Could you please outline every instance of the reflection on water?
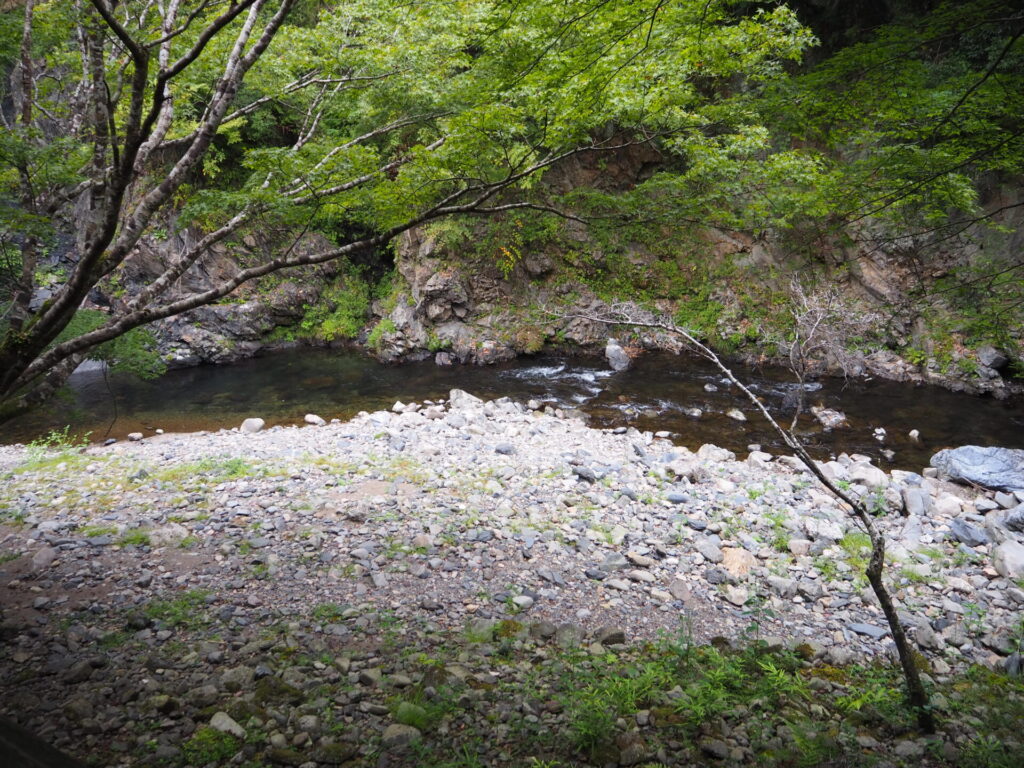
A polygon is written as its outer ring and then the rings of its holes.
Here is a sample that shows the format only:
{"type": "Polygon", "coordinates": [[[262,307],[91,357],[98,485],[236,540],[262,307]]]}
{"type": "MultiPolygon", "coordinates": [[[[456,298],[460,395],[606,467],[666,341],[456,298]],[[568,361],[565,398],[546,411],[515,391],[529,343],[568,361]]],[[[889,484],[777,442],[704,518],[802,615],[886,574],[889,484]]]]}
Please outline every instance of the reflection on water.
{"type": "MultiPolygon", "coordinates": [[[[307,412],[345,420],[361,410],[388,408],[398,399],[405,402],[444,397],[451,388],[460,387],[487,399],[503,396],[582,408],[598,426],[633,425],[643,429],[672,431],[678,443],[695,448],[708,441],[744,454],[749,444],[760,443],[769,451],[782,449],[777,439],[715,368],[702,359],[662,354],[644,356],[634,369],[614,374],[601,359],[537,357],[489,367],[461,366],[442,368],[428,362],[385,367],[357,352],[298,348],[228,366],[209,366],[173,371],[153,382],[112,376],[109,390],[101,373],[75,375],[70,400],[2,427],[0,441],[30,440],[52,428],[70,424],[78,432],[91,431],[94,441],[108,435],[122,439],[130,431],[192,431],[236,426],[247,416],[262,416],[269,425],[299,423],[307,412]],[[730,408],[741,408],[751,420],[740,423],[724,415],[730,408]]],[[[816,456],[855,451],[874,455],[883,466],[918,469],[941,447],[974,443],[1024,447],[1024,410],[1020,401],[1003,402],[891,382],[848,382],[831,379],[809,385],[806,401],[845,411],[851,428],[824,433],[809,416],[802,417],[799,430],[816,456]],[[883,446],[871,436],[875,427],[884,427],[889,433],[883,446]],[[911,441],[906,435],[912,428],[921,431],[921,442],[911,441]],[[888,463],[881,453],[883,447],[895,451],[895,459],[888,463]]],[[[795,395],[785,371],[736,369],[769,406],[782,412],[795,395]]]]}

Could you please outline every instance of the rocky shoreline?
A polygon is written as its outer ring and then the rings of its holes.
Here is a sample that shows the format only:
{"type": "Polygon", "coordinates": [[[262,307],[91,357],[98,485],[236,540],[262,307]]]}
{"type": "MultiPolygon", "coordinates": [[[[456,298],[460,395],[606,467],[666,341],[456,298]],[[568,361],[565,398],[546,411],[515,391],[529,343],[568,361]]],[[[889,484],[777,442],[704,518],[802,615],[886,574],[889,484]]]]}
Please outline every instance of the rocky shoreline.
{"type": "MultiPolygon", "coordinates": [[[[384,363],[416,362],[431,358],[439,365],[487,365],[545,351],[601,357],[609,334],[615,332],[602,322],[575,320],[561,328],[554,324],[544,332],[552,338],[565,336],[564,343],[539,343],[534,326],[508,315],[478,323],[455,319],[437,328],[427,327],[414,309],[404,303],[386,318],[396,329],[382,335],[380,349],[367,344],[368,330],[357,340],[324,342],[278,340],[272,335],[297,320],[278,307],[259,300],[209,307],[154,324],[158,352],[170,370],[204,364],[227,365],[266,353],[308,345],[319,347],[348,347],[360,350],[384,363]]],[[[1004,354],[987,346],[976,353],[977,360],[965,371],[944,371],[933,360],[918,366],[887,348],[860,354],[851,353],[844,369],[821,367],[817,375],[850,378],[876,378],[905,383],[937,386],[955,392],[1006,399],[1024,394],[1024,383],[1010,375],[1004,354]]],[[[664,334],[647,333],[629,341],[634,352],[681,352],[680,343],[664,334]]],[[[746,365],[787,367],[790,362],[786,355],[769,355],[757,347],[740,351],[737,360],[746,365]]],[[[597,317],[607,309],[603,303],[596,300],[589,309],[597,317]]]]}
{"type": "MultiPolygon", "coordinates": [[[[563,746],[579,728],[574,709],[542,686],[534,697],[490,700],[573,650],[588,664],[685,630],[687,642],[744,643],[756,635],[772,649],[797,651],[807,664],[839,668],[888,658],[888,631],[862,575],[868,544],[845,511],[790,458],[753,451],[745,458],[708,444],[694,454],[661,436],[630,429],[599,431],[552,409],[502,399],[488,403],[454,389],[448,402],[402,405],[341,423],[237,429],[51,452],[17,446],[0,446],[0,586],[3,610],[0,712],[70,753],[109,765],[434,765],[408,751],[481,722],[489,729],[482,762],[444,765],[527,765],[519,723],[563,746]],[[460,706],[429,724],[412,706],[427,711],[439,691],[451,689],[460,706]]],[[[1024,494],[980,492],[910,472],[884,473],[864,457],[843,455],[823,466],[835,479],[886,501],[879,523],[888,537],[892,588],[936,686],[976,666],[1019,676],[1024,563],[1013,557],[1023,538],[1015,523],[1024,494]]],[[[658,736],[651,708],[613,725],[612,750],[565,765],[761,763],[749,730],[702,726],[692,745],[658,736]]],[[[898,762],[973,744],[979,726],[957,722],[936,742],[898,733],[894,741],[861,732],[855,749],[898,762]]],[[[821,675],[825,692],[843,684],[821,675]]]]}

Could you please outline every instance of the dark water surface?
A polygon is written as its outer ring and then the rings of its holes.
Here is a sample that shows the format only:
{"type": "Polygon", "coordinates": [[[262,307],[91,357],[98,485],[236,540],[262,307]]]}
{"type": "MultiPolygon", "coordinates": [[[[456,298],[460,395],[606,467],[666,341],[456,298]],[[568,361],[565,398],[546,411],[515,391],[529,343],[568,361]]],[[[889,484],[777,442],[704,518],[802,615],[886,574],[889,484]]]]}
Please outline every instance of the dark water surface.
{"type": "MultiPolygon", "coordinates": [[[[388,408],[397,400],[405,402],[444,397],[456,386],[488,399],[506,395],[522,401],[532,398],[565,407],[574,406],[588,413],[595,426],[633,425],[643,429],[672,431],[676,443],[694,448],[708,441],[745,454],[748,444],[761,443],[767,451],[783,450],[779,441],[751,407],[707,361],[666,354],[646,355],[632,370],[614,374],[597,358],[534,357],[488,367],[470,366],[439,367],[429,362],[384,367],[358,352],[299,348],[225,366],[205,366],[171,372],[150,382],[112,376],[109,390],[101,373],[76,374],[72,381],[73,402],[65,402],[0,428],[0,442],[27,441],[65,423],[99,441],[108,434],[119,439],[133,431],[183,432],[237,426],[247,416],[263,417],[269,425],[301,422],[304,414],[313,412],[327,419],[351,417],[361,410],[388,408]],[[731,408],[740,408],[750,420],[742,423],[724,415],[731,408]],[[704,411],[698,419],[684,411],[695,407],[704,411]]],[[[851,427],[829,433],[821,430],[809,415],[802,418],[798,429],[817,457],[845,451],[872,454],[882,466],[920,470],[936,450],[953,445],[982,444],[1024,447],[1024,404],[1019,399],[1007,402],[952,393],[942,389],[879,381],[856,382],[828,379],[809,385],[808,404],[821,404],[846,412],[851,427]],[[881,444],[871,434],[879,426],[888,432],[881,444]],[[919,443],[906,437],[911,428],[921,431],[919,443]],[[881,456],[883,447],[895,452],[892,462],[881,456]]],[[[795,388],[785,371],[736,368],[737,377],[750,384],[779,414],[795,388]]]]}

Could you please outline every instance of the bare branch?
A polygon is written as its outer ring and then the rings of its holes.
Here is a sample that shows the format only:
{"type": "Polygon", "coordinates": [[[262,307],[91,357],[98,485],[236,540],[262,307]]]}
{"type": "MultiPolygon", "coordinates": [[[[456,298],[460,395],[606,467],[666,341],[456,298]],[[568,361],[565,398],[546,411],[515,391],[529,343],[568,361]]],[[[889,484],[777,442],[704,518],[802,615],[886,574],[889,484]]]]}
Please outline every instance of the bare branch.
{"type": "Polygon", "coordinates": [[[528,209],[551,213],[565,219],[575,221],[581,223],[589,223],[585,219],[561,209],[542,204],[525,202],[520,202],[488,207],[481,207],[475,209],[469,213],[476,214],[487,215],[511,210],[524,209],[528,209]]]}
{"type": "Polygon", "coordinates": [[[872,546],[872,554],[865,572],[887,621],[895,643],[908,691],[909,702],[916,712],[919,726],[925,733],[935,733],[935,722],[914,656],[895,606],[883,580],[885,549],[885,539],[874,522],[873,516],[863,500],[841,488],[825,474],[793,432],[784,428],[777,422],[764,404],[750,388],[743,384],[713,350],[701,342],[685,329],[650,313],[641,314],[625,305],[612,305],[607,316],[597,317],[583,313],[563,314],[558,316],[582,318],[599,322],[660,329],[685,340],[690,347],[714,365],[755,407],[770,426],[804,466],[830,493],[848,506],[852,515],[869,536],[872,546]]]}

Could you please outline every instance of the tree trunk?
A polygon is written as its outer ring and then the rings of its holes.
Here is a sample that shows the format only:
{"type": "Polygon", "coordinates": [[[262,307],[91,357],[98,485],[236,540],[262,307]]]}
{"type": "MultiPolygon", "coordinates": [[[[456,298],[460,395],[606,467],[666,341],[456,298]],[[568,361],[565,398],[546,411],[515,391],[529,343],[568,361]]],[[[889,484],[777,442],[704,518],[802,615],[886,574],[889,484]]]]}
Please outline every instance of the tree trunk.
{"type": "Polygon", "coordinates": [[[914,651],[911,647],[890,595],[883,581],[883,570],[885,550],[885,540],[875,531],[870,531],[872,538],[872,555],[866,573],[870,584],[884,614],[892,634],[908,691],[909,704],[914,708],[919,728],[927,734],[935,733],[936,727],[935,720],[930,708],[929,698],[924,686],[916,663],[914,651]]]}

